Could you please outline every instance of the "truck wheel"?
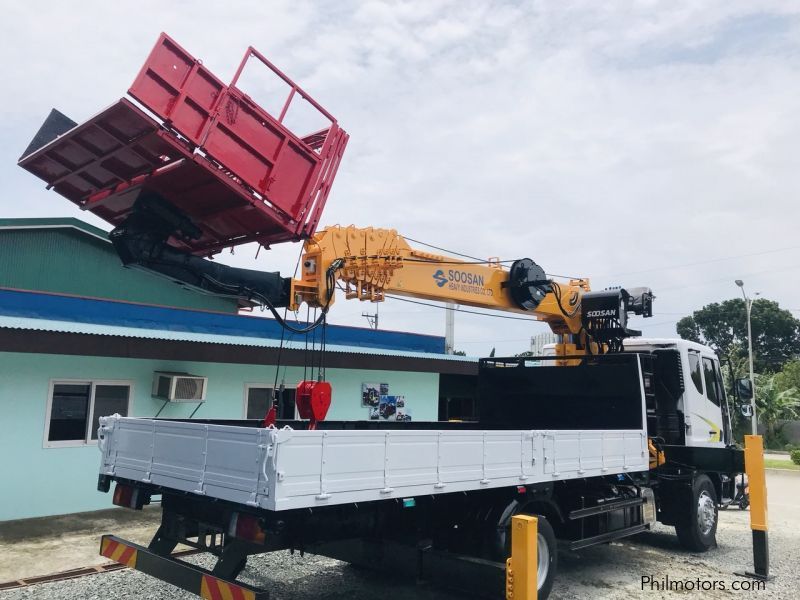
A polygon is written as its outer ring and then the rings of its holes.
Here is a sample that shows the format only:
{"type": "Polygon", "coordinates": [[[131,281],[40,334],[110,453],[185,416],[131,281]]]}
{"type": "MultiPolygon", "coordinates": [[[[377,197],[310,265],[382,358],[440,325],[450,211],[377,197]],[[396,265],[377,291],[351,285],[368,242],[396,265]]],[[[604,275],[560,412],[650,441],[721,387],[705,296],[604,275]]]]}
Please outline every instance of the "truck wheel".
{"type": "Polygon", "coordinates": [[[537,584],[538,592],[537,597],[541,600],[546,600],[552,588],[557,569],[557,541],[552,527],[546,518],[542,516],[536,515],[538,520],[537,527],[538,538],[537,542],[537,557],[538,561],[537,576],[537,584]]]}
{"type": "Polygon", "coordinates": [[[717,496],[713,484],[707,475],[701,475],[695,478],[692,487],[692,500],[685,514],[675,526],[677,535],[682,546],[688,550],[695,552],[704,552],[716,545],[716,533],[718,521],[717,496]]]}

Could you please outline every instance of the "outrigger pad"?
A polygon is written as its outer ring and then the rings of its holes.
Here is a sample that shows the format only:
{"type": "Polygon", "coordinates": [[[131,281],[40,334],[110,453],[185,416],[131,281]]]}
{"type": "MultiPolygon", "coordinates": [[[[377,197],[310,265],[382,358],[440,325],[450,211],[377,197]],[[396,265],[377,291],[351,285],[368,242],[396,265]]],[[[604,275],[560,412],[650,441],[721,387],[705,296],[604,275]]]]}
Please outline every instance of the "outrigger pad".
{"type": "Polygon", "coordinates": [[[71,201],[117,227],[128,215],[141,192],[155,192],[195,223],[202,233],[196,240],[170,239],[170,244],[198,255],[209,255],[231,246],[252,242],[264,245],[304,239],[314,233],[349,137],[330,114],[252,47],[248,49],[231,83],[227,86],[168,36],[163,33],[128,91],[132,99],[124,98],[80,125],[53,110],[18,163],[71,201]],[[276,118],[235,85],[251,56],[256,58],[284,82],[287,96],[280,98],[283,108],[276,118]],[[328,125],[324,129],[297,135],[282,122],[294,100],[308,102],[328,125]]]}

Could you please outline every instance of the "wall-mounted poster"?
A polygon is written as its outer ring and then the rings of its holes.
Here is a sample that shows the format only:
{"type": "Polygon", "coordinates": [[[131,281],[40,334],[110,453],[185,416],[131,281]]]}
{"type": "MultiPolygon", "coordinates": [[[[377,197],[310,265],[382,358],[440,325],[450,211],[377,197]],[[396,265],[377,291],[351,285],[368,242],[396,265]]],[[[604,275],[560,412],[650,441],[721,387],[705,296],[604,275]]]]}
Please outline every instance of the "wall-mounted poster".
{"type": "Polygon", "coordinates": [[[389,420],[393,421],[396,420],[397,406],[397,396],[386,395],[380,397],[379,412],[379,416],[380,420],[389,420]]]}
{"type": "Polygon", "coordinates": [[[378,407],[380,403],[380,396],[388,393],[389,384],[381,383],[362,383],[362,406],[367,407],[378,407]]]}
{"type": "Polygon", "coordinates": [[[400,408],[398,404],[396,416],[396,421],[403,422],[408,422],[412,421],[412,412],[410,408],[404,408],[406,407],[400,408]]]}
{"type": "Polygon", "coordinates": [[[406,404],[406,398],[402,395],[390,395],[390,387],[388,383],[362,383],[362,406],[368,408],[368,420],[399,421],[412,421],[412,414],[410,409],[406,404]]]}

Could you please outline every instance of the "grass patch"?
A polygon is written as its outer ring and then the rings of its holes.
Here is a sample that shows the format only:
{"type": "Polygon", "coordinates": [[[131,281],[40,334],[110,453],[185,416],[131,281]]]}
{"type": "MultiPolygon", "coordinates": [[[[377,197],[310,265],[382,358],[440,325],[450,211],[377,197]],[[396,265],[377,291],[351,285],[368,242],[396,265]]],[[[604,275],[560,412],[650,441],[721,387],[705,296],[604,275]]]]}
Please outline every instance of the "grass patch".
{"type": "Polygon", "coordinates": [[[765,468],[787,469],[800,471],[800,465],[795,465],[792,461],[788,460],[774,459],[765,458],[765,468]]]}

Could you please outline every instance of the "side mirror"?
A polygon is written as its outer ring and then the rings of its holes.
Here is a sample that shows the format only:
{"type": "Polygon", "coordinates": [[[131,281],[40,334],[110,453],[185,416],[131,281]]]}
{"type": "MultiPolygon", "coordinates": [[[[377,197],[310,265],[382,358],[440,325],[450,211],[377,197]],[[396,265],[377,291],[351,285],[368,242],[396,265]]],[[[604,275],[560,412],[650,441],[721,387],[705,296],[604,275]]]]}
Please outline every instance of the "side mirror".
{"type": "Polygon", "coordinates": [[[741,401],[751,401],[753,397],[753,388],[752,381],[748,378],[742,378],[735,381],[735,387],[736,397],[741,401]]]}
{"type": "Polygon", "coordinates": [[[752,418],[754,413],[753,412],[753,406],[750,404],[744,404],[740,405],[740,411],[743,417],[748,418],[752,418]]]}

